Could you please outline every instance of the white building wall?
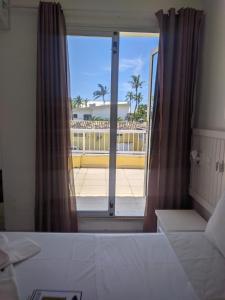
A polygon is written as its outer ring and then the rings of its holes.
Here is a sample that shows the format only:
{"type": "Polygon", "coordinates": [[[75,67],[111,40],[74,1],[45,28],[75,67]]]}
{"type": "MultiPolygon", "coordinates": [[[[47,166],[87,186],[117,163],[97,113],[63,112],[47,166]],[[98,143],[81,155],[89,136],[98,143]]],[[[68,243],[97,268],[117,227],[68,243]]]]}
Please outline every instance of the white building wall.
{"type": "MultiPolygon", "coordinates": [[[[108,104],[107,106],[103,106],[99,107],[96,106],[93,110],[93,115],[97,117],[110,118],[110,107],[108,104]]],[[[129,111],[129,105],[123,104],[118,104],[118,117],[125,119],[129,111]]]]}
{"type": "MultiPolygon", "coordinates": [[[[84,114],[88,114],[92,115],[92,109],[87,107],[88,108],[79,108],[73,109],[73,114],[77,114],[77,120],[83,120],[83,118],[84,114]]],[[[75,119],[74,117],[73,119],[75,119]]]]}
{"type": "MultiPolygon", "coordinates": [[[[95,105],[97,106],[91,105],[91,107],[85,107],[77,108],[73,109],[73,114],[77,114],[77,119],[79,120],[83,120],[85,114],[89,114],[93,117],[99,117],[105,119],[110,119],[110,105],[106,104],[107,105],[100,105],[102,106],[95,105]]],[[[118,117],[122,118],[124,121],[129,111],[129,104],[118,104],[118,117]]]]}

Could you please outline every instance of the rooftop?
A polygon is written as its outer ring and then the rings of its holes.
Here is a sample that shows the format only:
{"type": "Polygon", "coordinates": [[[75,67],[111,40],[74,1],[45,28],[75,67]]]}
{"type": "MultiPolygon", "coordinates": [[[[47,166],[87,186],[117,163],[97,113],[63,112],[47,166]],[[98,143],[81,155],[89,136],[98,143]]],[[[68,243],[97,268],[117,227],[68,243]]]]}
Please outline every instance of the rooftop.
{"type": "MultiPolygon", "coordinates": [[[[105,101],[105,103],[102,101],[96,101],[88,100],[87,104],[85,106],[85,103],[80,105],[80,106],[74,109],[74,110],[79,109],[88,108],[101,107],[110,106],[111,104],[111,102],[109,101],[105,101]]],[[[119,105],[129,106],[129,103],[125,101],[119,101],[118,104],[119,105]]]]}
{"type": "MultiPolygon", "coordinates": [[[[108,121],[92,121],[76,120],[72,120],[71,123],[71,128],[76,129],[109,129],[110,127],[110,122],[108,121]]],[[[117,123],[117,129],[124,130],[145,130],[147,125],[146,126],[146,122],[141,123],[139,122],[119,121],[117,123]]]]}

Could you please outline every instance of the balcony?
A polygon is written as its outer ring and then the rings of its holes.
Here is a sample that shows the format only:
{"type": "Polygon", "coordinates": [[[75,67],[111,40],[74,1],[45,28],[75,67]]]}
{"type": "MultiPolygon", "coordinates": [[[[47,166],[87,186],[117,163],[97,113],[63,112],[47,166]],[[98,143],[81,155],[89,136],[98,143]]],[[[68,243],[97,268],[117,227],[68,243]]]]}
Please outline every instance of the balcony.
{"type": "MultiPolygon", "coordinates": [[[[76,121],[71,129],[71,133],[74,175],[76,191],[77,205],[78,210],[85,211],[104,211],[108,209],[109,171],[109,126],[107,121],[76,121]]],[[[145,204],[144,189],[145,160],[147,133],[145,124],[140,124],[125,122],[118,122],[117,138],[116,187],[115,212],[117,216],[143,216],[145,204]]]]}

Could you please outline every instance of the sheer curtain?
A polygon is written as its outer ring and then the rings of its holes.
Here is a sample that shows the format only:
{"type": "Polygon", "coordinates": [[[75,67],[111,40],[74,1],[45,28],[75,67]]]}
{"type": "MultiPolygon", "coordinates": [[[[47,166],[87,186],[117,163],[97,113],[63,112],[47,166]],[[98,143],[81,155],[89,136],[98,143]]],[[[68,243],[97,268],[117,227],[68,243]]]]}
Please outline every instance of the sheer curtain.
{"type": "Polygon", "coordinates": [[[201,40],[204,17],[204,12],[189,8],[179,10],[176,14],[175,9],[171,9],[166,14],[161,10],[156,14],[159,24],[160,31],[159,50],[156,82],[154,110],[153,115],[150,154],[148,165],[149,174],[148,179],[148,191],[145,211],[144,226],[144,231],[156,231],[156,222],[155,209],[176,209],[188,207],[188,190],[190,170],[190,164],[189,160],[191,137],[191,125],[196,86],[199,61],[201,40]]]}
{"type": "Polygon", "coordinates": [[[36,166],[35,227],[36,231],[63,232],[78,231],[73,179],[70,140],[70,105],[68,89],[69,84],[68,77],[67,49],[65,20],[61,6],[57,3],[53,3],[41,2],[39,6],[38,27],[37,54],[37,82],[36,117],[36,166]],[[73,194],[73,199],[70,195],[73,194]]]}

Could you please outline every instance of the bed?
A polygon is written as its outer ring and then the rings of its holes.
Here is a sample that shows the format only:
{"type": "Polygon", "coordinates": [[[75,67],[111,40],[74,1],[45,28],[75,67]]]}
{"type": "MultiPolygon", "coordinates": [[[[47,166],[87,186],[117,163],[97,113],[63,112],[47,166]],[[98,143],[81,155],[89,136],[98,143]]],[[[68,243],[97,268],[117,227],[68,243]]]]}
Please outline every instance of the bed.
{"type": "Polygon", "coordinates": [[[204,232],[180,232],[178,233],[167,233],[167,236],[174,251],[194,289],[199,298],[205,300],[220,300],[225,299],[225,259],[222,255],[212,243],[208,241],[206,237],[204,232]]]}
{"type": "Polygon", "coordinates": [[[27,237],[38,243],[42,249],[39,254],[15,266],[16,279],[18,284],[21,299],[28,299],[34,289],[38,288],[43,289],[75,290],[82,291],[82,300],[135,300],[139,299],[143,300],[147,299],[158,300],[197,300],[198,298],[193,288],[168,240],[164,234],[65,234],[43,233],[11,233],[5,233],[9,240],[12,240],[27,237]]]}

